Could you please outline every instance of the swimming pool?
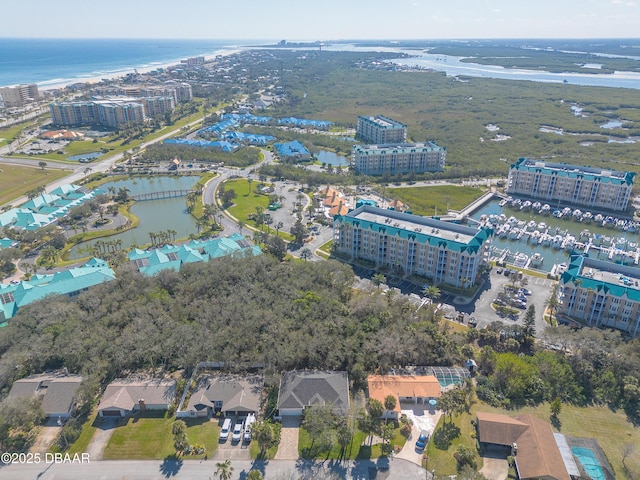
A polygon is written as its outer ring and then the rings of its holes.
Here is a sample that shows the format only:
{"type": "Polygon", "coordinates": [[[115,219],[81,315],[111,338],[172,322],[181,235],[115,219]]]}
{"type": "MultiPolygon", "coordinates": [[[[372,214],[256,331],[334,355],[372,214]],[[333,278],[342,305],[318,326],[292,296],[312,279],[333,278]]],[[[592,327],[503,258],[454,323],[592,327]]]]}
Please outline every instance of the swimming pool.
{"type": "Polygon", "coordinates": [[[578,447],[571,447],[571,450],[574,455],[582,465],[589,476],[594,480],[606,480],[606,478],[598,460],[594,452],[588,448],[578,447]]]}
{"type": "Polygon", "coordinates": [[[74,160],[73,161],[85,159],[89,160],[100,156],[104,154],[101,152],[91,152],[93,153],[88,153],[71,156],[66,159],[70,160],[74,160]]]}

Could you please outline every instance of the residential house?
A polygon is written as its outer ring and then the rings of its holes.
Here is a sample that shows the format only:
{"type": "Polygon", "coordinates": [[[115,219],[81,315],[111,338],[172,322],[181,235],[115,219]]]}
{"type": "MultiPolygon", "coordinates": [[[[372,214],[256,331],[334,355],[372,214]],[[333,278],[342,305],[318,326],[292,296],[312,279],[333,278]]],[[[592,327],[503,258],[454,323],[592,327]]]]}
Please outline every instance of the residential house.
{"type": "Polygon", "coordinates": [[[75,397],[82,381],[82,377],[77,375],[71,375],[64,373],[46,373],[32,376],[18,380],[14,382],[7,398],[8,401],[17,400],[29,400],[35,397],[42,399],[42,407],[46,416],[50,418],[63,420],[69,418],[75,404],[75,397]]]}
{"type": "Polygon", "coordinates": [[[250,414],[255,414],[259,411],[264,382],[262,376],[212,375],[203,375],[198,381],[194,391],[191,395],[187,408],[188,416],[197,417],[210,417],[216,413],[220,412],[225,416],[246,416],[250,414]]]}
{"type": "Polygon", "coordinates": [[[115,380],[108,385],[98,407],[98,412],[101,417],[124,417],[135,412],[144,412],[148,410],[168,410],[174,399],[176,391],[176,381],[172,379],[152,378],[145,379],[126,378],[115,380]]]}
{"type": "Polygon", "coordinates": [[[492,445],[505,446],[505,454],[513,454],[515,462],[518,478],[522,480],[534,479],[557,480],[570,480],[569,470],[577,471],[572,457],[564,459],[549,423],[531,415],[522,415],[515,417],[500,414],[477,412],[477,423],[478,439],[481,446],[492,445]]]}
{"type": "Polygon", "coordinates": [[[331,406],[336,413],[346,414],[349,410],[349,389],[347,373],[342,371],[331,372],[291,371],[283,374],[280,386],[279,397],[277,403],[280,416],[301,416],[305,408],[315,406],[331,406]]]}
{"type": "Polygon", "coordinates": [[[384,410],[383,414],[383,418],[398,418],[401,412],[401,403],[409,403],[415,405],[425,405],[431,400],[437,400],[441,394],[441,387],[437,377],[430,375],[421,376],[407,375],[370,375],[368,378],[368,393],[370,398],[380,401],[384,405],[385,399],[390,395],[394,397],[396,401],[394,411],[384,410]]]}

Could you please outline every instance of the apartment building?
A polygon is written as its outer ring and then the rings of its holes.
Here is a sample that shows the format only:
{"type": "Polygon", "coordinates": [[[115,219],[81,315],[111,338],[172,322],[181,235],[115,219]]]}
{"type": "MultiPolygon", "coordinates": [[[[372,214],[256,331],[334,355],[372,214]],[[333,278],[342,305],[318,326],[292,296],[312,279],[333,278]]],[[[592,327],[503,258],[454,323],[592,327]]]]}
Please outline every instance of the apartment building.
{"type": "Polygon", "coordinates": [[[569,267],[561,276],[558,290],[559,302],[558,316],[566,315],[571,318],[579,320],[589,326],[598,327],[609,327],[621,330],[635,337],[640,332],[640,273],[636,266],[626,266],[577,255],[572,257],[569,267]]]}
{"type": "Polygon", "coordinates": [[[376,116],[359,116],[357,122],[357,127],[356,136],[363,141],[368,143],[377,144],[405,143],[407,139],[407,126],[389,118],[380,115],[376,116]]]}
{"type": "Polygon", "coordinates": [[[527,196],[550,203],[566,204],[617,211],[623,211],[627,209],[631,197],[635,173],[610,170],[534,160],[526,158],[520,158],[515,164],[511,165],[508,178],[507,193],[527,196]]]}
{"type": "Polygon", "coordinates": [[[412,144],[406,143],[398,144],[376,145],[357,145],[352,148],[351,168],[360,174],[373,175],[419,173],[444,171],[446,158],[446,148],[439,146],[433,142],[412,144]]]}
{"type": "Polygon", "coordinates": [[[172,97],[175,104],[190,101],[193,97],[192,88],[190,84],[182,82],[168,82],[161,85],[115,85],[96,87],[92,91],[95,95],[102,96],[123,96],[137,98],[146,97],[172,97]]]}
{"type": "Polygon", "coordinates": [[[344,215],[335,215],[334,220],[334,247],[337,253],[355,260],[369,262],[377,269],[386,268],[398,275],[420,275],[428,278],[435,284],[444,283],[458,287],[468,287],[475,283],[481,272],[481,267],[488,264],[490,242],[493,232],[489,229],[478,229],[415,215],[364,205],[344,215]]]}
{"type": "Polygon", "coordinates": [[[12,86],[0,87],[0,96],[5,108],[19,108],[25,106],[26,104],[40,99],[40,95],[36,84],[21,84],[12,86]]]}
{"type": "Polygon", "coordinates": [[[110,99],[108,100],[74,101],[70,102],[55,102],[50,104],[50,108],[53,124],[61,126],[107,126],[113,128],[118,128],[122,126],[142,124],[146,121],[144,106],[141,102],[129,99],[110,99]]]}

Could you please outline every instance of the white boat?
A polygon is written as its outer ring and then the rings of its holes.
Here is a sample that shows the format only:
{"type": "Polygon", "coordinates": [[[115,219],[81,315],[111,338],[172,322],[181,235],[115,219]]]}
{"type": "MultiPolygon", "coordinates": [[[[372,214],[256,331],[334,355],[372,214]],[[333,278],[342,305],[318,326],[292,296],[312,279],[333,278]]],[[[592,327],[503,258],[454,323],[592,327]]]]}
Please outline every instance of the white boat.
{"type": "Polygon", "coordinates": [[[577,209],[572,212],[572,214],[573,218],[577,220],[581,220],[583,216],[583,212],[581,210],[577,209]]]}
{"type": "Polygon", "coordinates": [[[532,209],[538,211],[542,208],[542,204],[539,202],[537,201],[532,204],[532,209]]]}
{"type": "Polygon", "coordinates": [[[540,222],[537,227],[537,231],[538,229],[541,233],[542,232],[546,231],[547,227],[546,223],[544,222],[540,222]]]}
{"type": "Polygon", "coordinates": [[[531,207],[532,203],[532,202],[528,200],[524,202],[523,202],[521,206],[520,205],[520,210],[527,209],[531,207]]]}
{"type": "Polygon", "coordinates": [[[522,253],[517,253],[514,258],[514,266],[521,268],[524,268],[526,265],[528,260],[528,256],[526,254],[522,253]]]}
{"type": "Polygon", "coordinates": [[[565,238],[560,235],[555,235],[552,240],[551,245],[554,249],[560,249],[565,238]]]}
{"type": "Polygon", "coordinates": [[[533,220],[532,220],[527,223],[526,228],[528,231],[532,231],[536,229],[537,227],[537,222],[536,222],[533,220]]]}
{"type": "Polygon", "coordinates": [[[544,260],[543,256],[539,253],[535,252],[531,257],[530,267],[534,268],[538,268],[543,265],[544,260]]]}
{"type": "Polygon", "coordinates": [[[506,199],[504,199],[500,201],[499,204],[500,207],[504,207],[508,202],[508,200],[506,199]]]}
{"type": "Polygon", "coordinates": [[[581,240],[589,238],[591,235],[590,231],[587,229],[583,229],[585,230],[582,230],[579,237],[581,240]]]}
{"type": "Polygon", "coordinates": [[[540,212],[541,214],[546,215],[550,214],[551,212],[551,208],[549,204],[545,204],[541,206],[540,212]]]}
{"type": "Polygon", "coordinates": [[[587,222],[591,222],[593,219],[593,215],[592,213],[587,211],[587,212],[584,213],[582,219],[583,217],[583,221],[587,222]]]}
{"type": "Polygon", "coordinates": [[[571,235],[567,235],[564,239],[562,247],[563,248],[568,251],[570,251],[574,249],[576,244],[576,239],[575,237],[571,235]]]}
{"type": "Polygon", "coordinates": [[[539,239],[541,235],[541,234],[538,230],[534,230],[531,234],[529,238],[529,240],[530,242],[539,243],[539,239]]]}
{"type": "Polygon", "coordinates": [[[562,212],[564,216],[567,216],[572,214],[572,209],[570,207],[567,207],[563,208],[562,212]]]}
{"type": "Polygon", "coordinates": [[[595,222],[600,223],[602,222],[604,218],[602,214],[596,214],[593,218],[595,222]]]}
{"type": "Polygon", "coordinates": [[[513,240],[515,240],[519,237],[517,236],[520,235],[521,231],[519,228],[515,227],[516,228],[512,228],[509,233],[509,238],[513,240]]]}

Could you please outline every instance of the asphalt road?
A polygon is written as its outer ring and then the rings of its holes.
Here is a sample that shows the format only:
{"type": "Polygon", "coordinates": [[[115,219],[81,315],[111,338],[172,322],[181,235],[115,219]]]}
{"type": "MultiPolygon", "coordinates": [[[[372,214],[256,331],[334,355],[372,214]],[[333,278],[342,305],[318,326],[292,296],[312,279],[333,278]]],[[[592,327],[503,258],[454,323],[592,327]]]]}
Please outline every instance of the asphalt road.
{"type": "MultiPolygon", "coordinates": [[[[46,463],[44,456],[40,464],[14,464],[0,468],[0,478],[4,480],[23,480],[27,479],[48,480],[85,480],[89,479],[112,480],[164,480],[168,478],[179,480],[199,480],[215,478],[216,462],[212,460],[202,461],[195,460],[175,461],[171,460],[157,461],[95,461],[86,463],[46,463]]],[[[379,459],[374,461],[316,462],[297,460],[271,460],[266,462],[250,461],[232,461],[233,473],[231,479],[236,480],[244,480],[251,469],[259,469],[266,479],[303,479],[307,480],[324,479],[371,480],[375,479],[412,480],[425,478],[425,470],[413,463],[402,459],[379,459]]]]}

